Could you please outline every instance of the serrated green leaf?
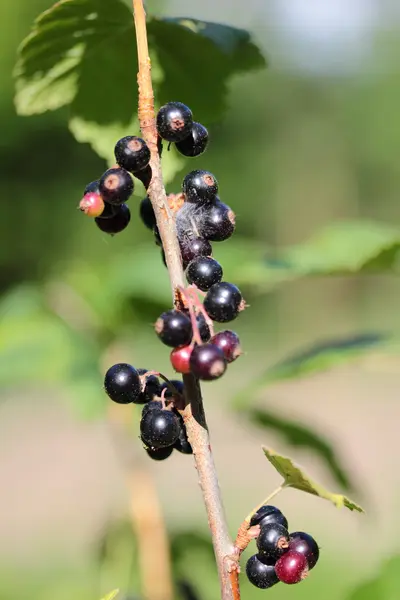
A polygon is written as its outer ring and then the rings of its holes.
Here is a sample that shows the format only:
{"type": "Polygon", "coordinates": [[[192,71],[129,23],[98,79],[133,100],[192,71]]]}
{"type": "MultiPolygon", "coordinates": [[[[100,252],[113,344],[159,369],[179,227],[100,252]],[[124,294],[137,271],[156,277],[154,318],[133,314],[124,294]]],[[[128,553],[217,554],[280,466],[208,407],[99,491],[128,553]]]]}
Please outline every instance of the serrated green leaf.
{"type": "Polygon", "coordinates": [[[119,593],[119,589],[116,589],[114,590],[102,598],[101,600],[114,600],[118,594],[119,593]]]}
{"type": "Polygon", "coordinates": [[[271,449],[263,446],[263,450],[266,457],[269,461],[283,478],[283,487],[292,487],[299,490],[325,499],[331,502],[338,508],[345,507],[352,511],[364,512],[361,506],[357,504],[344,495],[330,492],[321,485],[312,480],[304,471],[289,458],[278,454],[271,449]]]}
{"type": "MultiPolygon", "coordinates": [[[[119,0],[62,0],[36,18],[32,31],[20,46],[15,70],[16,88],[15,102],[19,115],[37,114],[69,105],[70,109],[70,128],[79,141],[89,142],[100,155],[110,162],[112,149],[116,141],[136,124],[137,102],[137,64],[135,34],[132,15],[128,7],[119,0]]],[[[224,106],[228,80],[235,74],[264,66],[265,62],[246,31],[222,25],[190,19],[159,19],[149,17],[147,25],[153,67],[155,96],[159,104],[178,98],[190,105],[197,118],[206,124],[219,119],[224,106]],[[198,82],[207,82],[206,87],[198,82]]],[[[176,156],[165,159],[170,174],[165,177],[170,180],[184,159],[176,156]]]]}
{"type": "Polygon", "coordinates": [[[290,420],[269,411],[257,408],[250,408],[243,413],[251,422],[260,427],[266,428],[280,434],[288,444],[311,451],[324,461],[334,479],[335,478],[339,485],[347,491],[352,488],[350,477],[345,468],[342,464],[333,447],[328,441],[310,428],[299,422],[290,420]]]}

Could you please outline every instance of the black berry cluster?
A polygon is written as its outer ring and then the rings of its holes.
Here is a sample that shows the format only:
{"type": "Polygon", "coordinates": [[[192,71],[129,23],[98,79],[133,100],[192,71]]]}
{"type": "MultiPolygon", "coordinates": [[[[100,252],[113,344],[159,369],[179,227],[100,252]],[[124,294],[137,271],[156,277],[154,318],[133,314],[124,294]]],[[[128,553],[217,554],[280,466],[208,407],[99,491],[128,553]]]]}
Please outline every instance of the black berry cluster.
{"type": "Polygon", "coordinates": [[[260,525],[260,532],[256,540],[258,552],[249,559],[246,565],[246,573],[250,582],[258,588],[267,589],[279,582],[290,584],[300,583],[317,563],[319,556],[319,547],[312,536],[304,532],[289,533],[287,519],[277,507],[266,505],[260,508],[253,516],[250,522],[250,526],[260,525]]]}
{"type": "Polygon", "coordinates": [[[184,387],[182,381],[176,380],[161,384],[158,377],[145,369],[137,369],[126,363],[118,363],[109,368],[105,376],[104,384],[105,390],[110,399],[120,404],[127,404],[131,403],[143,405],[140,427],[141,438],[147,453],[152,459],[160,461],[169,457],[174,449],[184,454],[192,454],[192,449],[187,437],[186,428],[182,417],[177,409],[181,404],[184,387]]]}

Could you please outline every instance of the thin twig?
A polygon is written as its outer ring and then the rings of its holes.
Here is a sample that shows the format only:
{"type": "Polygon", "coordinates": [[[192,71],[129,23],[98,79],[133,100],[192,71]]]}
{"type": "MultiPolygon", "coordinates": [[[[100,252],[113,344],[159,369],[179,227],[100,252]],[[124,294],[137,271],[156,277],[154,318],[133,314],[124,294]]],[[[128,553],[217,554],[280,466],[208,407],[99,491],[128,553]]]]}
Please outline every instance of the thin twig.
{"type": "MultiPolygon", "coordinates": [[[[146,25],[146,17],[142,0],[133,0],[133,6],[136,34],[139,70],[138,75],[139,101],[138,115],[142,135],[151,151],[151,160],[152,178],[147,191],[154,210],[166,258],[174,303],[180,287],[185,286],[181,257],[174,219],[169,209],[162,177],[161,163],[158,148],[158,139],[155,120],[154,99],[151,76],[151,66],[148,49],[146,25]]],[[[222,600],[239,600],[238,586],[232,584],[226,563],[226,556],[231,555],[235,549],[229,534],[221,498],[216,471],[211,449],[199,382],[191,375],[184,375],[186,408],[181,412],[185,422],[189,440],[193,449],[194,458],[202,491],[214,548],[220,581],[222,600]]]]}

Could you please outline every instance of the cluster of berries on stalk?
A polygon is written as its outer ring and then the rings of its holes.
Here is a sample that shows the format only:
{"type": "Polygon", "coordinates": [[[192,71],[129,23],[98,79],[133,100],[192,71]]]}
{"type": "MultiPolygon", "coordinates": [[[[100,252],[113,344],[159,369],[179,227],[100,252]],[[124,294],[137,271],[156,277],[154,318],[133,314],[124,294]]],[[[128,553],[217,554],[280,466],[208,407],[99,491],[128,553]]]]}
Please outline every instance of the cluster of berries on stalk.
{"type": "Polygon", "coordinates": [[[319,556],[319,548],[313,537],[307,533],[298,531],[289,534],[288,527],[288,521],[281,511],[276,507],[268,505],[264,505],[254,514],[250,522],[250,527],[260,525],[260,532],[256,540],[258,553],[250,557],[246,565],[246,573],[250,582],[257,587],[263,589],[269,588],[280,582],[288,584],[297,584],[307,577],[308,573],[317,563],[319,556]]]}

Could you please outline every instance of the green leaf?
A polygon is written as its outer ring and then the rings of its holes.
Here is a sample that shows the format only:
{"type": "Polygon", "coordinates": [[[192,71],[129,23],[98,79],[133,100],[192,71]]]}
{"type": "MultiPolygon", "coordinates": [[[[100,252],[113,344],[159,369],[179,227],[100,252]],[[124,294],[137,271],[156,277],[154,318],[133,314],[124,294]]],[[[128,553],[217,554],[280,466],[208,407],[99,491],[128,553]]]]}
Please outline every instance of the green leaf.
{"type": "Polygon", "coordinates": [[[400,591],[400,555],[399,555],[392,558],[386,562],[380,571],[373,579],[362,583],[348,596],[348,600],[398,600],[400,591]]]}
{"type": "Polygon", "coordinates": [[[101,600],[114,600],[114,598],[118,595],[119,591],[119,589],[116,589],[114,590],[102,598],[101,600]]]}
{"type": "Polygon", "coordinates": [[[366,221],[355,221],[353,222],[341,222],[328,226],[305,243],[290,247],[280,253],[277,258],[266,260],[267,271],[275,272],[275,277],[282,280],[305,276],[315,275],[346,274],[364,271],[376,272],[399,269],[400,229],[386,224],[366,221]]]}
{"type": "MultiPolygon", "coordinates": [[[[70,107],[70,128],[79,141],[88,141],[98,153],[109,161],[113,145],[122,134],[126,135],[132,127],[137,132],[137,63],[135,34],[131,10],[121,0],[61,0],[37,18],[30,33],[20,46],[15,70],[16,88],[15,103],[19,115],[32,115],[66,106],[70,107]]],[[[153,68],[155,95],[159,104],[178,98],[190,105],[197,118],[206,124],[220,119],[226,101],[227,83],[234,74],[265,66],[265,61],[246,31],[222,25],[184,18],[162,19],[149,17],[147,25],[153,68]]],[[[175,157],[175,171],[183,159],[175,157]]]]}
{"type": "Polygon", "coordinates": [[[335,451],[331,444],[317,433],[308,427],[296,421],[292,421],[265,410],[256,408],[249,408],[244,414],[248,417],[251,422],[260,427],[266,428],[278,433],[283,436],[285,442],[293,446],[310,450],[323,460],[338,484],[346,490],[350,490],[352,486],[349,475],[337,456],[335,451]]]}
{"type": "Polygon", "coordinates": [[[365,512],[362,508],[347,497],[340,494],[330,492],[322,486],[314,481],[297,465],[289,458],[278,454],[271,449],[263,447],[264,453],[269,461],[283,478],[283,487],[291,487],[327,500],[333,503],[337,508],[346,507],[352,511],[365,512]]]}

